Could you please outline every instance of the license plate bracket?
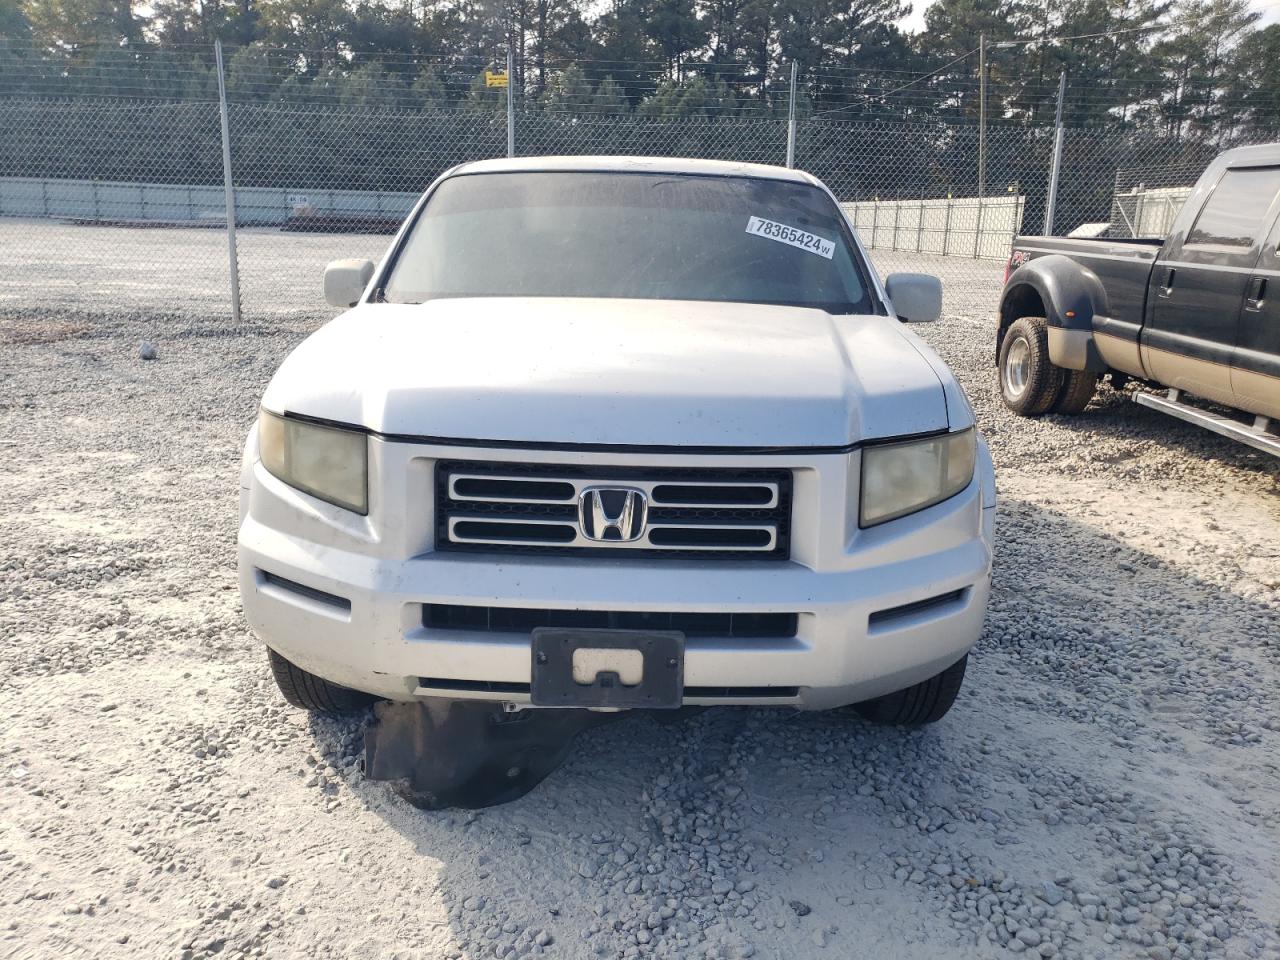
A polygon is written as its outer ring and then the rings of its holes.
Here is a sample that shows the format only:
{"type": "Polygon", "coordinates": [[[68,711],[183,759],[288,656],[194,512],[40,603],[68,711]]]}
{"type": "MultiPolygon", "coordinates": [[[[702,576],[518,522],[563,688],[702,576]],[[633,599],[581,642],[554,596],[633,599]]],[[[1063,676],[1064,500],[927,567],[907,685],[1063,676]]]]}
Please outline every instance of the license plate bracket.
{"type": "Polygon", "coordinates": [[[540,628],[533,630],[530,697],[535,706],[581,708],[585,707],[675,709],[682,705],[685,637],[682,632],[593,629],[540,628]],[[622,682],[621,671],[599,670],[587,684],[575,679],[575,656],[579,651],[590,651],[591,662],[608,664],[610,652],[617,652],[620,665],[633,659],[626,656],[628,652],[638,652],[642,663],[640,681],[630,685],[622,682]]]}

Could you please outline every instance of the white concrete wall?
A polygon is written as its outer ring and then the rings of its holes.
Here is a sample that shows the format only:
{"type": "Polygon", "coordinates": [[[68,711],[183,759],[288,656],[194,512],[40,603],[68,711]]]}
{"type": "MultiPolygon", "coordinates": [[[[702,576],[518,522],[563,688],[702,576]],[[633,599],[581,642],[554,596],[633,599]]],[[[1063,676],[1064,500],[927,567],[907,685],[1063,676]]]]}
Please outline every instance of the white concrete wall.
{"type": "Polygon", "coordinates": [[[1141,238],[1164,238],[1170,233],[1176,216],[1193,190],[1194,186],[1185,186],[1158,188],[1139,187],[1115,196],[1112,215],[1113,227],[1117,227],[1126,235],[1141,238]]]}
{"type": "Polygon", "coordinates": [[[876,200],[841,203],[869,249],[925,253],[978,259],[1003,260],[1008,257],[1011,241],[1019,230],[1026,196],[1004,194],[985,198],[953,198],[910,200],[876,200]]]}
{"type": "MultiPolygon", "coordinates": [[[[225,199],[222,185],[175,185],[60,179],[0,178],[0,216],[37,217],[107,221],[150,221],[221,224],[225,221],[225,199]]],[[[281,225],[289,216],[308,210],[317,215],[404,218],[419,194],[365,191],[238,187],[236,191],[238,223],[256,225],[281,225]]]]}

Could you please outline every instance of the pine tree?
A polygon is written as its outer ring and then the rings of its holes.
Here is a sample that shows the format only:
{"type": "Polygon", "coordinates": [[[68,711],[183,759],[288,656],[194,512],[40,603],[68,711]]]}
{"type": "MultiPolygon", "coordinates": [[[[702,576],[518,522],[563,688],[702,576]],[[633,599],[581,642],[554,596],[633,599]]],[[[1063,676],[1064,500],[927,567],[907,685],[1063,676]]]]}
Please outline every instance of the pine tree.
{"type": "Polygon", "coordinates": [[[32,28],[21,0],[0,0],[0,40],[6,39],[15,41],[24,44],[31,40],[32,28]]]}
{"type": "Polygon", "coordinates": [[[429,65],[422,68],[409,91],[411,100],[420,110],[429,111],[447,110],[450,106],[446,86],[435,67],[429,65]]]}
{"type": "Polygon", "coordinates": [[[1249,139],[1273,138],[1280,129],[1280,24],[1272,24],[1245,37],[1232,52],[1226,73],[1225,100],[1232,105],[1234,118],[1238,121],[1240,134],[1249,139]]]}
{"type": "Polygon", "coordinates": [[[667,63],[668,75],[678,79],[683,65],[689,54],[705,45],[708,35],[707,28],[700,16],[693,0],[645,0],[646,13],[645,30],[667,63]]]}
{"type": "Polygon", "coordinates": [[[397,106],[398,97],[395,84],[379,63],[372,62],[363,64],[348,73],[338,86],[339,102],[343,107],[365,111],[390,109],[397,106]]]}
{"type": "MultiPolygon", "coordinates": [[[[917,101],[932,90],[935,96],[952,98],[956,107],[972,120],[979,115],[979,47],[982,36],[986,38],[989,79],[1022,72],[1019,62],[1022,52],[1021,48],[1001,49],[997,44],[1017,38],[1019,25],[1027,19],[1025,0],[939,0],[925,12],[926,29],[919,41],[919,49],[927,61],[921,67],[937,69],[937,74],[926,82],[912,86],[910,96],[917,101]]],[[[1011,92],[1006,85],[991,81],[988,90],[988,118],[993,121],[1004,116],[1009,108],[1004,100],[1011,92]]]]}
{"type": "Polygon", "coordinates": [[[580,66],[572,64],[551,77],[540,99],[544,106],[553,111],[568,113],[583,113],[592,102],[594,91],[580,66]]]}
{"type": "Polygon", "coordinates": [[[1153,55],[1161,66],[1166,79],[1164,92],[1158,108],[1166,131],[1175,135],[1201,139],[1211,136],[1226,121],[1231,119],[1232,109],[1224,95],[1232,79],[1226,72],[1236,48],[1260,19],[1260,14],[1251,8],[1247,0],[1187,0],[1174,10],[1177,19],[1172,31],[1153,47],[1153,55]]]}
{"type": "Polygon", "coordinates": [[[590,109],[591,113],[604,114],[626,114],[630,111],[631,106],[622,88],[612,76],[608,74],[597,86],[592,98],[590,109]]]}

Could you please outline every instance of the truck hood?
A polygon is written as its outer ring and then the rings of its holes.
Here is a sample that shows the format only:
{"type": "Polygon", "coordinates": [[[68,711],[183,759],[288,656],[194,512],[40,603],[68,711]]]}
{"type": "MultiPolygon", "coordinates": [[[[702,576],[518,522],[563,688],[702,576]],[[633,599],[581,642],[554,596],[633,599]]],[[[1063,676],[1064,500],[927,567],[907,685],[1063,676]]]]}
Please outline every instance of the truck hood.
{"type": "Polygon", "coordinates": [[[430,438],[546,444],[776,448],[840,446],[864,440],[947,429],[949,416],[939,360],[896,320],[882,316],[834,315],[810,308],[705,302],[539,298],[458,298],[415,304],[362,304],[325,326],[296,348],[273,378],[263,402],[267,409],[363,426],[378,433],[430,438]]]}

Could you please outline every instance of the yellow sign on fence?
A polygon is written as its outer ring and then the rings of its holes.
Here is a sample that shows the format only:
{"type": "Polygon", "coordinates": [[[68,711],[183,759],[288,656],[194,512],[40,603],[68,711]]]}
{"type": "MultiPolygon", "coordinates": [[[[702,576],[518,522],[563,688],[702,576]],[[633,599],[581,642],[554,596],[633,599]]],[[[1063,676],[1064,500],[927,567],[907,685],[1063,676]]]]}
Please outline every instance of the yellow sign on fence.
{"type": "Polygon", "coordinates": [[[508,86],[508,76],[506,72],[493,72],[486,70],[484,73],[486,87],[497,87],[504,88],[508,86]]]}

